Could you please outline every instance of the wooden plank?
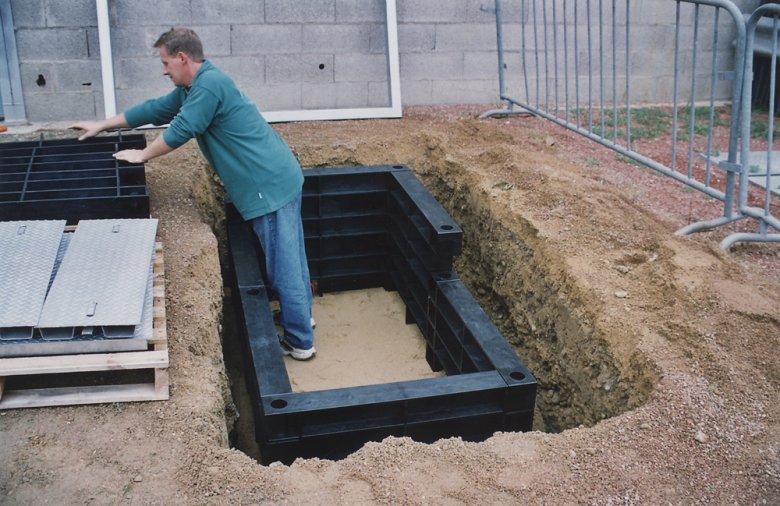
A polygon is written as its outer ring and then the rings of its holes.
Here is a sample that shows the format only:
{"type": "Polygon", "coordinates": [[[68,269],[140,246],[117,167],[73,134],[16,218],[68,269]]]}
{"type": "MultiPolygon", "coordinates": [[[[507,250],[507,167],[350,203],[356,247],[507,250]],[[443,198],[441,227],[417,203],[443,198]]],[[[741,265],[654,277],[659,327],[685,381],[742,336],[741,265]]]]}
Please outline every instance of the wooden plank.
{"type": "Polygon", "coordinates": [[[95,354],[7,358],[0,360],[0,376],[7,376],[64,373],[135,369],[163,368],[168,366],[169,362],[167,350],[125,352],[102,354],[95,354]]]}
{"type": "Polygon", "coordinates": [[[165,400],[169,398],[167,389],[163,392],[158,392],[155,384],[149,383],[147,384],[115,385],[104,385],[84,387],[70,387],[8,391],[0,402],[0,410],[35,407],[58,406],[122,402],[165,400]]]}
{"type": "Polygon", "coordinates": [[[164,395],[167,400],[169,396],[169,378],[168,369],[157,368],[159,369],[155,369],[154,376],[154,386],[156,394],[162,396],[164,395]]]}

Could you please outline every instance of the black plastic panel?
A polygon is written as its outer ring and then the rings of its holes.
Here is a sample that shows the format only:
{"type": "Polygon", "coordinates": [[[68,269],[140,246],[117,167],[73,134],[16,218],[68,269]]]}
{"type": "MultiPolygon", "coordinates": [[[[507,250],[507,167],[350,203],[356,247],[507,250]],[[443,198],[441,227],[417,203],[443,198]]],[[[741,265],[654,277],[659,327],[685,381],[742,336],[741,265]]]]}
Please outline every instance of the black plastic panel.
{"type": "Polygon", "coordinates": [[[82,219],[149,218],[149,200],[143,164],[130,164],[113,159],[112,154],[123,149],[143,149],[146,145],[145,136],[134,134],[91,138],[80,142],[74,139],[0,143],[0,221],[59,219],[66,219],[71,225],[82,219]]]}

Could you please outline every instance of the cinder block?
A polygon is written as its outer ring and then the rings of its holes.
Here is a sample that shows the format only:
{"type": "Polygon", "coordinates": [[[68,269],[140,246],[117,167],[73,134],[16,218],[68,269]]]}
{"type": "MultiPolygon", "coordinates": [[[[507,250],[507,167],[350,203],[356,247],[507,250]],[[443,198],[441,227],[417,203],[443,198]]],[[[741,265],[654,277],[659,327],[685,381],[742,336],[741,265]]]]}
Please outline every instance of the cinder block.
{"type": "Polygon", "coordinates": [[[384,23],[386,18],[385,9],[385,0],[336,0],[336,16],[335,20],[337,23],[346,22],[384,23]]]}
{"type": "Polygon", "coordinates": [[[370,48],[369,39],[370,31],[366,25],[355,24],[357,25],[303,25],[303,52],[315,52],[319,53],[326,52],[342,53],[347,52],[368,52],[370,48]]]}
{"type": "Polygon", "coordinates": [[[21,29],[16,31],[17,48],[20,61],[50,61],[80,59],[86,59],[88,55],[86,30],[82,29],[60,28],[53,28],[49,29],[21,29]]]}
{"type": "Polygon", "coordinates": [[[189,26],[192,22],[190,0],[115,0],[109,3],[113,14],[112,18],[116,26],[137,26],[150,25],[189,26]]]}
{"type": "Polygon", "coordinates": [[[466,103],[483,104],[495,102],[498,96],[498,85],[497,80],[491,80],[459,80],[451,81],[439,80],[433,82],[432,93],[432,103],[437,104],[451,104],[466,103]]]}
{"type": "Polygon", "coordinates": [[[136,88],[132,88],[128,89],[116,89],[116,107],[118,112],[122,112],[149,99],[157,98],[172,90],[168,89],[136,88]]]}
{"type": "Polygon", "coordinates": [[[25,93],[48,93],[56,91],[54,64],[49,62],[25,62],[20,64],[20,72],[22,84],[22,88],[25,93]],[[38,79],[40,75],[43,79],[38,79]]]}
{"type": "MultiPolygon", "coordinates": [[[[631,32],[631,45],[651,47],[653,52],[665,49],[673,49],[675,44],[675,25],[668,26],[633,26],[631,32]]],[[[680,41],[683,47],[693,47],[693,30],[681,30],[680,41]]],[[[625,30],[618,32],[617,39],[618,48],[625,48],[626,41],[625,30]]],[[[701,34],[707,32],[700,32],[699,37],[701,34]]]]}
{"type": "MultiPolygon", "coordinates": [[[[492,23],[495,27],[495,16],[492,11],[495,9],[495,2],[488,0],[468,0],[466,6],[466,17],[465,21],[471,23],[492,23]]],[[[503,19],[509,21],[514,15],[514,7],[516,4],[519,8],[519,1],[503,1],[502,4],[503,19]]]]}
{"type": "MultiPolygon", "coordinates": [[[[123,26],[113,27],[111,31],[112,51],[114,58],[140,57],[144,56],[157,59],[159,55],[159,50],[153,46],[161,35],[170,29],[171,25],[149,25],[147,26],[123,26]]],[[[199,36],[203,45],[206,58],[216,55],[229,55],[231,48],[231,27],[227,24],[220,25],[190,26],[199,36]]]]}
{"type": "MultiPolygon", "coordinates": [[[[498,73],[498,60],[496,52],[491,52],[487,51],[481,52],[473,52],[469,51],[464,53],[464,62],[463,77],[467,79],[497,79],[498,73]]],[[[505,63],[509,56],[517,56],[505,53],[505,63]]]]}
{"type": "MultiPolygon", "coordinates": [[[[495,6],[495,2],[491,0],[468,0],[466,10],[466,22],[483,23],[491,23],[495,25],[495,16],[494,12],[495,6]]],[[[502,18],[506,23],[513,22],[520,22],[524,6],[527,11],[530,7],[530,3],[526,0],[504,0],[502,3],[502,18]]]]}
{"type": "Polygon", "coordinates": [[[400,54],[400,72],[405,80],[432,80],[441,79],[454,80],[460,77],[463,73],[463,57],[462,53],[439,53],[438,54],[426,53],[400,54]]]}
{"type": "Polygon", "coordinates": [[[404,79],[401,83],[401,89],[402,103],[405,105],[426,105],[434,103],[432,100],[432,82],[429,80],[412,80],[404,79]]]}
{"type": "Polygon", "coordinates": [[[335,21],[335,0],[298,0],[294,2],[287,0],[266,0],[266,22],[271,23],[326,23],[335,21]]]}
{"type": "Polygon", "coordinates": [[[162,71],[162,67],[159,60],[144,57],[142,58],[126,58],[114,62],[116,87],[123,89],[141,88],[145,89],[162,91],[166,90],[170,91],[173,87],[172,83],[169,78],[163,75],[162,71]]]}
{"type": "Polygon", "coordinates": [[[232,47],[232,54],[236,55],[243,54],[279,54],[300,53],[302,46],[302,25],[234,25],[231,35],[232,47]]]}
{"type": "Polygon", "coordinates": [[[212,63],[221,69],[231,77],[241,89],[246,89],[252,87],[262,86],[264,82],[264,56],[246,55],[248,56],[219,56],[211,59],[212,63]]]}
{"type": "Polygon", "coordinates": [[[298,110],[302,108],[301,87],[300,83],[291,83],[283,85],[271,85],[252,87],[244,90],[247,94],[259,108],[261,112],[266,111],[293,110],[298,110]]]}
{"type": "Polygon", "coordinates": [[[14,25],[15,29],[26,28],[42,28],[46,26],[45,12],[44,7],[44,0],[11,0],[11,7],[14,25]]]}
{"type": "Polygon", "coordinates": [[[99,61],[89,60],[91,61],[78,61],[56,64],[54,67],[55,80],[57,92],[76,92],[99,91],[103,89],[102,84],[101,67],[99,61]]]}
{"type": "Polygon", "coordinates": [[[201,40],[204,50],[205,58],[211,58],[212,56],[231,55],[231,26],[227,24],[220,24],[218,25],[204,25],[206,26],[193,25],[192,28],[198,35],[201,40]]]}
{"type": "Polygon", "coordinates": [[[95,98],[97,94],[90,92],[85,93],[48,93],[42,94],[36,93],[25,94],[25,105],[27,113],[27,119],[31,121],[76,121],[83,118],[94,118],[96,114],[95,107],[95,98]]]}
{"type": "MultiPolygon", "coordinates": [[[[677,11],[676,4],[671,5],[661,0],[641,0],[630,3],[630,17],[632,25],[637,25],[650,23],[665,26],[674,26],[677,18],[677,11]]],[[[691,27],[693,22],[695,6],[691,4],[680,3],[680,20],[681,26],[686,26],[691,27]]],[[[618,1],[616,16],[619,24],[625,26],[626,12],[626,4],[618,1]]],[[[713,11],[714,7],[700,6],[699,11],[702,16],[708,11],[713,11]]],[[[721,11],[721,15],[725,14],[728,15],[725,11],[721,11]]]]}
{"type": "Polygon", "coordinates": [[[399,23],[418,23],[422,22],[445,23],[461,23],[466,21],[467,17],[467,8],[468,0],[442,0],[434,2],[424,2],[417,0],[400,0],[397,4],[399,23]]]}
{"type": "Polygon", "coordinates": [[[116,59],[141,57],[156,58],[158,54],[158,50],[152,47],[162,33],[166,30],[171,28],[163,25],[156,25],[154,26],[124,26],[112,27],[111,32],[112,55],[116,59]]]}
{"type": "Polygon", "coordinates": [[[450,24],[438,25],[436,28],[436,51],[462,51],[466,49],[474,51],[485,50],[496,50],[497,46],[496,31],[495,25],[485,24],[450,24]]]}
{"type": "Polygon", "coordinates": [[[388,62],[386,55],[366,54],[337,54],[335,57],[335,82],[342,82],[389,81],[388,62]]]}
{"type": "Polygon", "coordinates": [[[304,109],[350,108],[365,108],[368,104],[368,88],[367,83],[363,82],[357,83],[352,82],[348,83],[336,83],[313,85],[315,84],[302,84],[302,105],[304,109]]]}
{"type": "Polygon", "coordinates": [[[211,24],[217,22],[221,24],[234,24],[263,23],[265,14],[263,2],[256,0],[192,0],[191,4],[192,20],[192,24],[211,24]]]}
{"type": "Polygon", "coordinates": [[[368,82],[368,107],[391,107],[391,100],[389,86],[389,82],[368,82]]]}
{"type": "Polygon", "coordinates": [[[76,27],[97,26],[97,12],[96,5],[94,0],[71,0],[67,1],[47,0],[45,9],[47,26],[52,27],[76,27]]]}
{"type": "Polygon", "coordinates": [[[87,27],[86,31],[88,58],[92,60],[100,60],[100,46],[99,35],[97,27],[87,27]]]}
{"type": "MultiPolygon", "coordinates": [[[[505,50],[521,50],[523,47],[527,50],[533,50],[536,48],[545,48],[544,32],[539,26],[535,35],[532,25],[524,24],[508,24],[504,26],[503,35],[503,45],[505,50]]],[[[548,44],[551,48],[554,46],[552,34],[547,36],[549,40],[548,44]]],[[[563,40],[561,28],[558,30],[558,38],[561,45],[563,40]]]]}
{"type": "Polygon", "coordinates": [[[305,54],[303,55],[268,55],[265,59],[265,68],[266,84],[276,84],[297,82],[302,83],[329,83],[334,81],[334,60],[333,55],[325,55],[305,54]]]}
{"type": "Polygon", "coordinates": [[[436,25],[430,24],[401,24],[398,28],[399,51],[402,53],[427,52],[433,51],[436,47],[436,25]]]}
{"type": "Polygon", "coordinates": [[[387,54],[387,30],[386,26],[383,22],[382,24],[372,24],[366,25],[369,31],[369,52],[379,54],[387,54]]]}

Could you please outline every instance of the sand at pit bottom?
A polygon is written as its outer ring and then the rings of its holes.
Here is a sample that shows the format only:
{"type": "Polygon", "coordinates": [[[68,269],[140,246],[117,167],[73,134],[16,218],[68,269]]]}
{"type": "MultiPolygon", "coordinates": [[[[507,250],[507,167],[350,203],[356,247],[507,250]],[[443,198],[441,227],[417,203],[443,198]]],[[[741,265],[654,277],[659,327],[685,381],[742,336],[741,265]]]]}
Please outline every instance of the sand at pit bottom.
{"type": "Polygon", "coordinates": [[[397,292],[390,292],[380,288],[323,294],[314,298],[313,313],[316,320],[315,339],[316,357],[308,362],[298,362],[289,357],[284,358],[293,391],[297,392],[359,386],[435,377],[444,374],[432,372],[425,359],[425,341],[417,326],[413,324],[405,324],[405,306],[397,292]]]}

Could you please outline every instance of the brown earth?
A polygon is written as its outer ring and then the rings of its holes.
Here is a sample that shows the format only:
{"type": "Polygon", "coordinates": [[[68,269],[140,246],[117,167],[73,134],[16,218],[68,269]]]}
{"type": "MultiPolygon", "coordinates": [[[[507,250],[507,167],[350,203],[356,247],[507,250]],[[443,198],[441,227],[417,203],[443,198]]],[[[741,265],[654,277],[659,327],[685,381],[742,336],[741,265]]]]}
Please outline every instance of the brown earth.
{"type": "Polygon", "coordinates": [[[165,249],[171,389],[170,401],[0,411],[0,504],[458,504],[462,503],[603,504],[780,504],[780,366],[776,353],[780,339],[780,249],[775,245],[740,245],[725,253],[717,243],[730,232],[756,226],[744,221],[692,237],[676,237],[673,231],[693,221],[718,217],[718,203],[652,172],[615,159],[615,154],[537,119],[525,117],[479,120],[477,107],[410,108],[403,119],[307,123],[276,125],[306,166],[407,163],[464,229],[464,251],[457,263],[458,273],[540,381],[538,432],[498,433],[482,444],[449,439],[426,445],[399,437],[369,444],[343,461],[299,460],[291,465],[263,466],[228,444],[236,413],[221,347],[222,282],[219,265],[220,212],[213,178],[193,143],[146,165],[153,209],[165,249]]]}

